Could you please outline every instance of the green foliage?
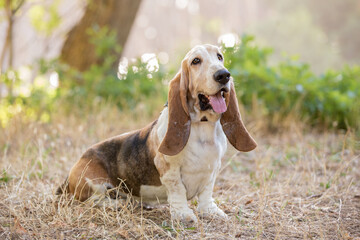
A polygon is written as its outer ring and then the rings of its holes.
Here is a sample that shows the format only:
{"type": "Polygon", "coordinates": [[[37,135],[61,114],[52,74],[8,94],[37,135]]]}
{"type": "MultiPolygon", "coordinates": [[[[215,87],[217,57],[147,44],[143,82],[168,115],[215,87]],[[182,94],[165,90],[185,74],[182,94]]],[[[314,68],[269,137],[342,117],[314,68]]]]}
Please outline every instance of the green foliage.
{"type": "Polygon", "coordinates": [[[21,80],[17,71],[12,69],[8,69],[5,73],[0,75],[0,82],[4,84],[4,85],[9,91],[9,97],[12,97],[13,92],[13,88],[19,87],[20,83],[21,85],[21,80]]]}
{"type": "MultiPolygon", "coordinates": [[[[9,95],[1,99],[0,104],[0,126],[4,126],[13,118],[18,115],[22,115],[27,119],[31,119],[46,122],[50,120],[50,116],[52,111],[54,110],[54,106],[57,99],[57,91],[50,88],[46,85],[41,85],[37,83],[44,79],[41,76],[36,79],[36,82],[27,89],[28,94],[25,92],[21,91],[21,86],[26,84],[22,79],[18,78],[18,84],[13,86],[16,91],[16,95],[9,95]]],[[[17,76],[19,75],[18,71],[13,71],[17,76]]],[[[6,72],[3,76],[8,75],[6,72]]]]}
{"type": "Polygon", "coordinates": [[[90,40],[94,45],[98,57],[103,60],[101,64],[93,64],[90,68],[83,72],[79,72],[66,66],[62,65],[55,61],[49,65],[43,65],[44,72],[48,72],[51,69],[59,74],[60,81],[59,94],[68,104],[72,110],[74,101],[79,107],[86,108],[94,104],[94,102],[105,101],[110,101],[114,103],[121,109],[133,109],[136,105],[141,103],[146,105],[146,108],[150,113],[153,109],[151,104],[160,99],[165,102],[166,96],[165,87],[163,83],[163,79],[165,75],[162,66],[155,69],[150,69],[147,62],[137,59],[127,67],[127,74],[122,74],[119,80],[117,68],[118,58],[121,49],[116,42],[116,33],[105,27],[90,29],[88,32],[90,36],[90,40]]]}
{"type": "MultiPolygon", "coordinates": [[[[90,43],[94,45],[96,54],[99,57],[104,57],[108,58],[108,53],[113,52],[120,54],[121,50],[121,48],[117,43],[117,35],[115,31],[111,31],[107,26],[105,26],[101,28],[99,26],[95,26],[92,28],[87,29],[87,34],[89,35],[90,39],[90,43]]],[[[117,54],[115,59],[111,58],[111,62],[113,62],[117,60],[118,55],[117,54]]],[[[113,57],[115,56],[110,56],[113,57]]]]}
{"type": "Polygon", "coordinates": [[[29,15],[31,23],[38,32],[43,33],[47,35],[50,35],[56,27],[58,27],[61,21],[60,14],[59,16],[58,10],[58,6],[60,2],[58,0],[54,0],[53,3],[47,6],[40,4],[33,5],[29,10],[29,15]]]}
{"type": "MultiPolygon", "coordinates": [[[[90,40],[94,45],[98,57],[104,60],[99,64],[94,64],[84,72],[80,72],[61,63],[57,59],[50,61],[41,60],[39,63],[39,75],[34,79],[34,83],[27,89],[30,95],[17,90],[16,96],[7,96],[0,101],[0,124],[4,126],[10,119],[19,114],[21,114],[31,119],[43,121],[50,121],[52,112],[61,110],[69,113],[76,111],[91,111],[93,106],[97,105],[101,102],[106,102],[115,104],[121,109],[133,109],[141,104],[146,114],[151,114],[155,107],[165,103],[166,99],[166,87],[163,83],[165,78],[164,69],[161,65],[155,68],[150,68],[148,62],[136,59],[127,67],[127,71],[121,75],[119,79],[116,67],[118,62],[118,57],[121,49],[116,42],[116,35],[114,31],[110,31],[107,27],[101,28],[96,27],[88,30],[90,40]],[[53,74],[57,75],[59,80],[59,86],[55,87],[50,84],[49,77],[53,74]]],[[[27,83],[20,78],[18,71],[10,70],[1,76],[1,82],[5,83],[8,89],[12,86],[18,90],[27,83]]]]}
{"type": "Polygon", "coordinates": [[[0,183],[2,182],[6,183],[10,181],[11,179],[11,175],[10,177],[5,169],[3,169],[1,174],[0,175],[0,183]]]}
{"type": "Polygon", "coordinates": [[[89,69],[82,73],[73,70],[69,71],[65,68],[58,68],[57,71],[59,74],[61,81],[59,90],[61,95],[72,108],[74,102],[81,107],[91,106],[95,103],[101,101],[110,101],[114,103],[121,109],[133,109],[138,104],[142,103],[146,105],[151,109],[150,103],[155,103],[150,100],[158,100],[162,98],[165,103],[165,87],[162,83],[164,74],[160,71],[152,72],[147,69],[147,64],[138,59],[129,66],[127,74],[123,75],[121,79],[118,78],[116,70],[112,67],[113,63],[109,62],[102,65],[92,65],[89,69]]]}
{"type": "Polygon", "coordinates": [[[240,44],[233,47],[225,47],[224,52],[226,61],[225,64],[231,73],[234,79],[238,93],[238,96],[245,107],[249,108],[256,104],[260,105],[262,110],[265,115],[271,116],[280,115],[283,119],[290,114],[295,114],[301,119],[310,119],[312,123],[324,125],[328,127],[335,126],[342,128],[351,127],[357,127],[359,123],[359,119],[360,101],[358,101],[360,94],[360,67],[356,66],[352,67],[346,66],[340,71],[330,70],[320,76],[316,76],[311,70],[309,65],[290,59],[280,62],[274,66],[269,66],[268,59],[272,51],[268,48],[260,48],[254,44],[254,37],[250,36],[244,35],[241,40],[240,44]]]}
{"type": "MultiPolygon", "coordinates": [[[[163,65],[149,66],[151,59],[146,61],[138,59],[131,62],[118,76],[116,69],[120,47],[116,43],[115,33],[107,28],[95,28],[89,30],[90,40],[96,49],[96,53],[103,61],[99,64],[94,64],[84,72],[80,72],[61,63],[57,60],[49,61],[40,61],[40,73],[35,79],[33,84],[27,88],[28,93],[23,93],[20,88],[26,86],[26,82],[22,80],[18,71],[10,70],[1,76],[1,81],[7,84],[7,88],[13,87],[14,95],[9,95],[0,101],[0,121],[4,126],[7,121],[18,114],[22,114],[30,118],[43,121],[50,121],[52,112],[61,110],[68,113],[76,111],[90,111],[101,102],[116,104],[121,110],[130,110],[139,107],[149,114],[166,101],[167,86],[164,84],[166,77],[163,65]],[[59,80],[59,87],[51,86],[48,79],[50,74],[58,76],[59,80]]],[[[268,116],[279,121],[293,115],[300,120],[307,120],[314,125],[328,127],[349,128],[359,128],[360,92],[360,66],[346,66],[340,71],[330,70],[323,74],[318,76],[311,71],[310,66],[292,59],[286,59],[272,66],[267,62],[273,49],[256,46],[254,42],[254,37],[244,35],[239,44],[233,47],[224,47],[225,64],[233,76],[240,101],[247,110],[260,112],[262,116],[268,116]]]]}

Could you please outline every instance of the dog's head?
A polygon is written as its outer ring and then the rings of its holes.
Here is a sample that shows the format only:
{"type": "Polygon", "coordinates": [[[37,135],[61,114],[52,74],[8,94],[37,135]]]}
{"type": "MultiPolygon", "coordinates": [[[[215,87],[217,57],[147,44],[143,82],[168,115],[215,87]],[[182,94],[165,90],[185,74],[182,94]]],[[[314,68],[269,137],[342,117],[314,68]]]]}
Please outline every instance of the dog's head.
{"type": "Polygon", "coordinates": [[[238,109],[238,105],[235,91],[233,81],[228,70],[223,65],[224,60],[221,52],[218,47],[211,45],[202,45],[195,47],[189,51],[182,62],[181,69],[174,79],[170,82],[168,99],[169,109],[169,120],[167,132],[159,148],[160,153],[172,156],[178,154],[185,146],[190,135],[191,121],[216,121],[220,119],[224,132],[231,144],[239,151],[252,151],[257,145],[246,129],[243,123],[238,109]]]}
{"type": "Polygon", "coordinates": [[[210,118],[209,121],[218,120],[222,113],[226,111],[229,100],[228,96],[230,89],[230,74],[223,64],[223,57],[219,48],[211,45],[203,45],[201,46],[196,46],[187,54],[182,62],[182,74],[181,76],[188,88],[187,95],[187,103],[188,111],[191,115],[192,120],[198,120],[204,118],[210,118]]]}

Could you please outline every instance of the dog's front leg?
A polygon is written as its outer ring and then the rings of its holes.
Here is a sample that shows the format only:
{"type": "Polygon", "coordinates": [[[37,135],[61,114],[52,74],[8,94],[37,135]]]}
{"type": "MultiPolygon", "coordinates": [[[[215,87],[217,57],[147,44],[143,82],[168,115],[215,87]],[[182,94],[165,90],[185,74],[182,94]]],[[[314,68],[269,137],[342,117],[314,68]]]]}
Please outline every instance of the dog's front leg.
{"type": "Polygon", "coordinates": [[[206,217],[215,214],[224,218],[227,218],[227,216],[215,203],[213,198],[212,197],[213,189],[215,181],[215,176],[214,178],[210,180],[209,184],[206,185],[204,189],[198,196],[199,203],[198,204],[197,210],[200,214],[201,216],[206,217]]]}
{"type": "Polygon", "coordinates": [[[166,186],[168,197],[168,201],[170,205],[171,216],[174,220],[178,220],[185,224],[189,224],[196,223],[197,219],[192,210],[188,206],[187,202],[186,189],[182,181],[180,171],[180,166],[172,161],[168,170],[162,175],[161,180],[162,184],[166,186]]]}

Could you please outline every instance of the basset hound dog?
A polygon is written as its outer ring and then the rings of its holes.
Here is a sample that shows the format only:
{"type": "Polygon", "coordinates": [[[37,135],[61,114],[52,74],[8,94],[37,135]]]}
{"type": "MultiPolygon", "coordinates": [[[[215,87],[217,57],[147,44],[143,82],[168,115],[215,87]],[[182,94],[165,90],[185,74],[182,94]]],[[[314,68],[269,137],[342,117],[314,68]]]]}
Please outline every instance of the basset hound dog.
{"type": "Polygon", "coordinates": [[[226,218],[226,214],[215,204],[212,196],[214,184],[221,165],[221,160],[235,154],[236,150],[245,152],[253,150],[257,145],[244,126],[240,115],[233,81],[228,70],[224,66],[223,55],[218,47],[211,45],[201,45],[195,47],[188,52],[182,62],[181,69],[169,83],[168,102],[161,113],[158,119],[141,129],[119,135],[94,145],[86,151],[71,169],[67,180],[58,190],[59,194],[65,191],[71,194],[80,201],[84,201],[90,198],[103,196],[108,201],[116,200],[119,195],[131,193],[132,197],[138,197],[144,202],[169,202],[172,219],[179,220],[183,222],[198,222],[194,212],[189,208],[187,201],[195,197],[199,198],[197,209],[201,216],[212,214],[218,215],[226,218]]]}

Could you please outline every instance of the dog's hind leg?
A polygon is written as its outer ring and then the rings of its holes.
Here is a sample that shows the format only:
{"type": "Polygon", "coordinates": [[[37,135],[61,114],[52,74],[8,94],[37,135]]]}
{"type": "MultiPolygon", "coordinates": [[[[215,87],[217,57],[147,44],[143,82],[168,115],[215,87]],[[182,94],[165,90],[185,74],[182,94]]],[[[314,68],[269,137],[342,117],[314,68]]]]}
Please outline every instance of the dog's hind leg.
{"type": "Polygon", "coordinates": [[[95,155],[88,151],[87,157],[82,157],[74,166],[71,170],[68,179],[68,191],[77,199],[85,202],[93,206],[106,207],[116,210],[125,206],[131,205],[133,207],[137,207],[140,201],[135,197],[131,197],[131,194],[127,194],[121,190],[126,188],[125,182],[121,182],[121,180],[111,178],[101,162],[95,155]]]}
{"type": "Polygon", "coordinates": [[[73,167],[70,172],[68,179],[68,187],[69,193],[74,195],[76,199],[81,201],[85,201],[93,195],[105,195],[111,191],[108,192],[109,189],[114,189],[117,184],[118,183],[111,178],[101,162],[96,156],[92,156],[89,158],[82,157],[73,167]]]}
{"type": "Polygon", "coordinates": [[[127,194],[121,192],[111,184],[106,182],[102,183],[95,183],[91,180],[87,178],[85,178],[86,183],[89,187],[91,189],[92,195],[85,201],[88,203],[94,206],[112,208],[110,209],[116,210],[122,207],[126,204],[126,199],[128,198],[127,194]]]}
{"type": "Polygon", "coordinates": [[[69,187],[68,182],[68,176],[63,183],[58,187],[55,193],[57,195],[67,194],[69,192],[68,185],[69,187]]]}

